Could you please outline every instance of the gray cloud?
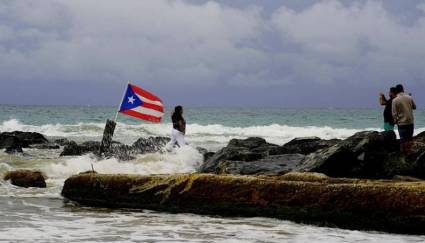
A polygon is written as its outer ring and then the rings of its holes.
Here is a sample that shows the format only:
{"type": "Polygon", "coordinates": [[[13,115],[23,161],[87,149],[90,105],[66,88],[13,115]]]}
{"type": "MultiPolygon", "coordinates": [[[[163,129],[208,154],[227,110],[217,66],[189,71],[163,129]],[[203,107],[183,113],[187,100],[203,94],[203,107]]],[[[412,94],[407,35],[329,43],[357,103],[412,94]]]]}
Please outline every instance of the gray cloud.
{"type": "Polygon", "coordinates": [[[0,81],[3,87],[0,92],[0,102],[14,103],[14,96],[8,90],[13,89],[40,103],[49,103],[60,98],[63,103],[115,104],[109,97],[119,96],[122,91],[116,89],[127,80],[132,80],[154,90],[170,103],[183,101],[193,105],[254,104],[250,95],[255,95],[255,90],[261,90],[258,105],[293,105],[293,99],[300,99],[299,105],[352,106],[354,101],[346,102],[347,93],[354,99],[359,99],[357,106],[375,106],[376,92],[387,87],[397,81],[403,81],[412,89],[424,88],[425,44],[425,4],[422,0],[410,5],[407,15],[392,8],[393,4],[389,4],[382,1],[361,1],[353,3],[345,1],[286,1],[270,4],[265,1],[234,2],[230,5],[223,1],[215,2],[152,0],[99,1],[89,0],[48,0],[44,1],[26,0],[11,1],[3,0],[0,4],[0,81]],[[317,95],[333,97],[328,99],[321,98],[320,103],[307,92],[313,87],[317,95]],[[75,92],[69,95],[59,95],[62,87],[69,87],[66,92],[75,92]],[[366,92],[370,99],[364,100],[365,94],[355,96],[356,92],[366,92]],[[213,99],[218,94],[223,95],[219,103],[213,99]],[[186,98],[176,97],[171,90],[175,91],[186,98]],[[330,91],[340,91],[338,95],[329,95],[330,91]],[[93,97],[93,93],[101,86],[102,90],[93,97]],[[43,96],[36,96],[32,92],[40,92],[43,96]]]}

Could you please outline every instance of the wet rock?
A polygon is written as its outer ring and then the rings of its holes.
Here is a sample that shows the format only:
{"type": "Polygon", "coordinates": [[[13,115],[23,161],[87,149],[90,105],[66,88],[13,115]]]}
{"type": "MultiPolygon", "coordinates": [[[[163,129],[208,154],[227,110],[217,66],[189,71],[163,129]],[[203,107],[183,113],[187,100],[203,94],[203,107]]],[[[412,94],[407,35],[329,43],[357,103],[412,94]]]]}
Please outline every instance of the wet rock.
{"type": "Polygon", "coordinates": [[[7,147],[5,150],[6,153],[11,154],[19,153],[23,153],[23,151],[22,147],[16,146],[18,147],[10,146],[12,147],[7,147]]]}
{"type": "Polygon", "coordinates": [[[15,170],[17,171],[13,171],[7,172],[5,176],[4,175],[4,180],[10,180],[12,184],[21,187],[38,187],[43,188],[47,187],[45,181],[46,177],[43,173],[39,171],[27,170],[15,170]]]}
{"type": "Polygon", "coordinates": [[[304,161],[305,155],[299,154],[286,154],[282,155],[267,156],[263,159],[252,161],[223,161],[218,164],[217,169],[217,174],[229,174],[252,175],[281,175],[292,171],[299,166],[300,162],[304,161]]]}
{"type": "Polygon", "coordinates": [[[253,137],[254,138],[240,139],[233,139],[229,142],[227,146],[218,151],[211,157],[205,161],[201,168],[201,172],[211,173],[216,171],[218,164],[222,161],[250,161],[259,160],[265,157],[267,153],[272,147],[276,147],[278,145],[273,145],[266,142],[263,138],[259,138],[253,137]]]}
{"type": "Polygon", "coordinates": [[[268,144],[264,138],[256,137],[249,137],[251,138],[243,139],[234,139],[230,140],[227,146],[230,147],[241,147],[249,149],[252,149],[268,146],[273,144],[268,144]]]}
{"type": "Polygon", "coordinates": [[[98,152],[100,148],[100,142],[95,141],[91,141],[83,142],[82,144],[78,144],[74,141],[70,141],[64,148],[60,156],[77,156],[82,155],[88,153],[98,153],[98,152]]]}
{"type": "Polygon", "coordinates": [[[113,142],[109,150],[110,151],[105,152],[104,155],[106,158],[114,157],[121,161],[126,161],[133,160],[136,158],[132,147],[130,146],[115,142],[113,142]]]}
{"type": "Polygon", "coordinates": [[[203,160],[204,162],[208,160],[215,155],[215,152],[206,152],[208,153],[204,153],[203,156],[203,160]]]}
{"type": "Polygon", "coordinates": [[[399,153],[399,146],[394,132],[381,132],[368,131],[364,132],[360,132],[333,146],[318,151],[307,156],[302,165],[296,170],[301,171],[319,172],[330,176],[339,177],[370,178],[389,178],[406,170],[411,164],[407,161],[400,163],[402,157],[399,153]]]}
{"type": "Polygon", "coordinates": [[[144,154],[147,153],[154,153],[162,150],[165,146],[170,140],[170,138],[166,137],[150,137],[146,138],[140,138],[135,142],[133,143],[132,148],[136,153],[144,154]]]}
{"type": "Polygon", "coordinates": [[[0,148],[4,142],[2,141],[4,140],[13,137],[17,138],[22,144],[23,146],[21,147],[28,147],[29,145],[36,144],[40,144],[47,143],[48,141],[42,134],[34,132],[29,132],[16,131],[12,132],[6,132],[0,133],[0,148]]]}
{"type": "Polygon", "coordinates": [[[0,136],[0,149],[9,148],[20,148],[27,147],[30,145],[24,141],[23,141],[17,137],[9,134],[3,133],[1,133],[0,136]]]}
{"type": "Polygon", "coordinates": [[[317,137],[306,137],[304,138],[296,138],[285,144],[272,149],[269,153],[270,155],[283,154],[302,154],[307,155],[311,153],[315,152],[321,149],[328,148],[342,141],[338,139],[327,140],[323,140],[317,137]]]}
{"type": "Polygon", "coordinates": [[[213,152],[209,152],[207,149],[200,147],[195,148],[197,149],[199,153],[203,155],[203,161],[205,161],[212,157],[215,153],[213,152]]]}
{"type": "Polygon", "coordinates": [[[80,146],[74,141],[71,141],[65,146],[60,156],[69,156],[82,155],[82,150],[80,146]]]}
{"type": "Polygon", "coordinates": [[[425,149],[417,158],[414,164],[413,172],[411,174],[418,177],[423,178],[425,179],[425,149]]]}
{"type": "Polygon", "coordinates": [[[71,177],[66,180],[61,194],[66,198],[84,205],[90,206],[115,208],[119,207],[144,209],[184,213],[215,214],[226,216],[248,216],[271,217],[295,221],[301,223],[307,223],[359,230],[374,230],[398,233],[425,234],[425,182],[405,182],[385,180],[367,180],[332,178],[320,174],[294,173],[284,176],[239,176],[204,174],[143,176],[131,175],[118,175],[84,174],[71,177]]]}

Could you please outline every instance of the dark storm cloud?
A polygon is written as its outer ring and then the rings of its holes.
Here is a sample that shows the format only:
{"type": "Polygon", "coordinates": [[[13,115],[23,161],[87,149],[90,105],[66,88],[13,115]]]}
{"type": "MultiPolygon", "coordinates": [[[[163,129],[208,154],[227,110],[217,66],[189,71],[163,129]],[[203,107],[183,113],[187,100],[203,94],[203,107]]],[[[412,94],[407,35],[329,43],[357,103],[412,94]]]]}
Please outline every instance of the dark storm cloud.
{"type": "MultiPolygon", "coordinates": [[[[119,1],[106,0],[101,3],[93,0],[66,1],[62,0],[34,1],[24,0],[12,1],[2,0],[0,7],[0,103],[114,104],[119,100],[124,84],[129,80],[155,91],[169,104],[180,103],[191,105],[224,105],[331,106],[375,106],[377,92],[386,89],[397,82],[402,82],[416,94],[425,93],[425,1],[409,1],[402,6],[399,1],[311,1],[307,0],[289,1],[146,1],[131,0],[119,1]]],[[[421,95],[416,95],[420,103],[425,103],[421,95]]]]}

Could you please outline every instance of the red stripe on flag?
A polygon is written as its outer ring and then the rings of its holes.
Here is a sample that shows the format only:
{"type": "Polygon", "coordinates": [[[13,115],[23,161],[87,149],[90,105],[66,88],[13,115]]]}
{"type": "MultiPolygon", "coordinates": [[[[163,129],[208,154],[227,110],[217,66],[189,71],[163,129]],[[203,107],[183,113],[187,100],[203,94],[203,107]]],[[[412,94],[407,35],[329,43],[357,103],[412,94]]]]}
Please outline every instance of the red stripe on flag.
{"type": "Polygon", "coordinates": [[[161,106],[160,106],[153,104],[145,102],[143,102],[141,106],[151,109],[161,112],[164,112],[164,108],[161,106]]]}
{"type": "Polygon", "coordinates": [[[149,99],[153,101],[158,101],[162,102],[161,99],[149,92],[145,90],[143,90],[143,89],[131,84],[129,84],[134,92],[149,99]]]}
{"type": "Polygon", "coordinates": [[[160,122],[161,120],[162,119],[154,116],[148,115],[133,111],[134,110],[124,110],[119,112],[131,116],[139,118],[145,120],[153,122],[160,122]]]}

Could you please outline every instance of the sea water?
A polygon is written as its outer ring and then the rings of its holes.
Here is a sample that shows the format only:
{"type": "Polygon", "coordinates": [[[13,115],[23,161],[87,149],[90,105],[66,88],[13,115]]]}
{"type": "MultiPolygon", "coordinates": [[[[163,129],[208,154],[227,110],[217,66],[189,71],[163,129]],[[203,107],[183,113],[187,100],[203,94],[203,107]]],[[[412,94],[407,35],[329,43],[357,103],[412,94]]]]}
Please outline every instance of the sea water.
{"type": "MultiPolygon", "coordinates": [[[[59,157],[61,150],[48,150],[24,149],[23,155],[9,155],[0,150],[0,177],[7,171],[21,168],[41,170],[48,175],[47,188],[20,188],[0,180],[0,241],[25,242],[91,242],[96,241],[133,242],[378,242],[425,242],[425,237],[417,236],[398,235],[376,232],[354,231],[298,224],[289,221],[266,218],[229,218],[188,214],[174,214],[144,210],[111,209],[83,207],[64,201],[60,194],[63,183],[68,176],[91,169],[91,165],[100,173],[162,174],[195,172],[202,162],[202,157],[194,147],[200,146],[215,151],[226,145],[231,138],[262,137],[271,143],[283,144],[296,137],[315,136],[325,139],[348,137],[361,130],[382,130],[382,109],[306,109],[229,107],[186,107],[184,115],[187,122],[187,140],[192,145],[169,153],[157,153],[141,155],[131,161],[122,162],[115,159],[97,160],[91,155],[67,157],[59,157]]],[[[0,105],[0,132],[20,130],[42,133],[50,139],[64,137],[77,141],[100,140],[106,119],[115,116],[115,107],[63,106],[24,106],[0,105]]],[[[168,109],[163,122],[158,124],[144,122],[120,115],[114,139],[130,145],[140,137],[157,136],[169,136],[171,128],[168,109]]],[[[425,110],[415,111],[416,121],[416,134],[425,130],[425,110]]]]}

